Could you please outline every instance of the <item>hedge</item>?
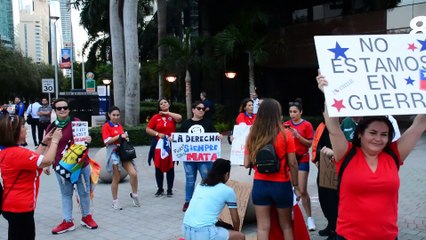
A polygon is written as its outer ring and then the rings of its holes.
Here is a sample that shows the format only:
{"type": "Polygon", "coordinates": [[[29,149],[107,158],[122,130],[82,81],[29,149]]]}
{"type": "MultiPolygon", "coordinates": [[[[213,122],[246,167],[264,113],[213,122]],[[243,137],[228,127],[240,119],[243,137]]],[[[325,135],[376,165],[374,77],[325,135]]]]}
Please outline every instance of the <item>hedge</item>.
{"type": "MultiPolygon", "coordinates": [[[[136,146],[143,145],[150,145],[151,143],[151,136],[150,136],[145,132],[146,126],[148,124],[144,124],[134,127],[125,127],[125,131],[127,131],[129,135],[132,144],[136,146]]],[[[101,127],[96,127],[89,129],[89,133],[92,138],[91,147],[103,147],[105,146],[102,140],[102,138],[101,127]]]]}

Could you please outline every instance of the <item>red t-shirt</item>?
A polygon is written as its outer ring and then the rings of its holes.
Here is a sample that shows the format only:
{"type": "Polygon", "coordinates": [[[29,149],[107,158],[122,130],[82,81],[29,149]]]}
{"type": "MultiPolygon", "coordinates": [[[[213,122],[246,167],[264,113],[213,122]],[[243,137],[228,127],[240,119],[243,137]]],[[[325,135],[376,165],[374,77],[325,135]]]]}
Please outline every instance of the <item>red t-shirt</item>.
{"type": "Polygon", "coordinates": [[[239,113],[239,114],[236,119],[236,123],[237,125],[241,123],[246,123],[244,124],[251,126],[249,125],[253,125],[256,118],[256,114],[253,114],[250,116],[245,113],[239,113]]]}
{"type": "MultiPolygon", "coordinates": [[[[378,165],[376,171],[372,172],[366,161],[361,149],[357,147],[357,152],[344,171],[340,187],[337,227],[336,230],[338,234],[349,240],[356,240],[375,239],[392,240],[396,239],[398,232],[397,220],[398,214],[398,193],[400,185],[400,181],[397,168],[394,159],[389,155],[383,152],[378,155],[378,165]]],[[[397,147],[397,143],[392,143],[391,148],[400,160],[399,153],[397,147]]],[[[338,172],[342,164],[344,157],[336,164],[336,171],[338,172]]],[[[353,146],[350,142],[348,150],[353,146]]]]}
{"type": "Polygon", "coordinates": [[[158,132],[166,135],[170,137],[172,132],[176,132],[176,123],[174,119],[170,116],[163,116],[159,114],[155,114],[151,119],[149,122],[147,127],[148,127],[158,132]]]}
{"type": "MultiPolygon", "coordinates": [[[[103,125],[102,130],[102,138],[104,143],[108,142],[110,139],[118,135],[120,135],[124,133],[124,129],[123,129],[122,125],[118,124],[114,124],[110,121],[108,121],[103,125]]],[[[116,145],[118,144],[118,140],[113,143],[116,145]]]]}
{"type": "MultiPolygon", "coordinates": [[[[300,123],[296,124],[291,121],[291,120],[284,122],[284,125],[289,124],[293,128],[297,130],[300,135],[304,138],[308,140],[313,140],[314,132],[313,127],[311,123],[303,119],[300,123]]],[[[296,148],[296,154],[299,155],[303,155],[303,157],[297,161],[300,163],[304,163],[309,162],[310,158],[309,153],[309,148],[304,145],[296,138],[294,140],[296,148]]]]}
{"type": "Polygon", "coordinates": [[[0,151],[0,167],[2,175],[4,188],[3,195],[3,211],[18,213],[25,212],[29,212],[35,210],[39,187],[39,177],[42,171],[38,166],[40,165],[43,158],[44,157],[28,149],[20,147],[10,147],[0,151]],[[6,198],[4,197],[8,194],[6,198]]]}
{"type": "Polygon", "coordinates": [[[281,159],[280,171],[276,173],[271,173],[265,174],[257,172],[257,167],[255,166],[252,168],[255,170],[254,177],[255,180],[261,180],[279,182],[285,182],[290,181],[290,174],[288,171],[287,157],[286,154],[295,152],[295,148],[294,139],[291,133],[287,130],[285,130],[286,137],[286,141],[284,144],[284,135],[280,132],[277,136],[273,145],[276,151],[277,157],[281,159]]]}

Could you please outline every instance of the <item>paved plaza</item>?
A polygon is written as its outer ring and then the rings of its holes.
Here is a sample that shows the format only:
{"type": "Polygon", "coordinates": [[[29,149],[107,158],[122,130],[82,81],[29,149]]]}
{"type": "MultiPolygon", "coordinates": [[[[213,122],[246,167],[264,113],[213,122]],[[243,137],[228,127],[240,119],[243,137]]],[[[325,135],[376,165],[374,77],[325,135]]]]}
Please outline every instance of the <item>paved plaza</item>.
{"type": "MultiPolygon", "coordinates": [[[[62,221],[60,194],[55,175],[42,176],[37,208],[35,214],[37,239],[70,239],[74,240],[78,239],[103,240],[111,239],[176,240],[181,237],[181,225],[183,217],[182,207],[184,200],[185,178],[182,163],[175,167],[174,197],[170,198],[163,197],[157,198],[153,196],[157,189],[154,174],[154,167],[147,164],[148,146],[138,146],[137,150],[138,156],[135,160],[138,169],[139,193],[142,205],[140,208],[132,207],[132,202],[129,196],[130,188],[128,178],[119,185],[119,199],[124,208],[122,211],[112,210],[110,184],[100,183],[96,186],[93,215],[99,226],[97,230],[89,230],[80,225],[81,214],[76,204],[74,204],[73,217],[77,228],[73,231],[58,235],[52,235],[50,230],[62,221]]],[[[426,240],[426,189],[425,185],[426,179],[426,136],[425,134],[400,170],[401,182],[399,205],[399,214],[400,240],[426,240]]],[[[309,189],[312,199],[312,210],[317,226],[317,231],[311,232],[311,239],[317,240],[326,238],[318,236],[318,230],[325,227],[326,222],[320,209],[315,181],[317,173],[315,166],[311,165],[311,172],[309,176],[309,189]]],[[[7,239],[7,223],[4,218],[0,217],[0,239],[7,239]]],[[[255,235],[256,223],[244,223],[243,232],[251,236],[255,235]]],[[[230,145],[224,140],[222,146],[222,157],[229,158],[230,145]]],[[[99,149],[91,149],[89,154],[93,157],[99,149]]],[[[28,131],[27,142],[32,143],[30,131],[28,131]]],[[[27,147],[34,149],[33,144],[27,147]]]]}

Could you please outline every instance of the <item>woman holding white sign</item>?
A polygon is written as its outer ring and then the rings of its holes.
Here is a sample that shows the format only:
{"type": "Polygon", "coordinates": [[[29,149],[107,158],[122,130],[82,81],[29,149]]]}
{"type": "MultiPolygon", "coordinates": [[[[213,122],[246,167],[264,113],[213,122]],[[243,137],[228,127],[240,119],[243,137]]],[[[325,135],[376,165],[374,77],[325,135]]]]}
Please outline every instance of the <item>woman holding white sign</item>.
{"type": "Polygon", "coordinates": [[[176,124],[182,120],[182,116],[180,114],[171,112],[169,111],[170,105],[168,101],[163,98],[158,101],[158,105],[159,113],[154,115],[149,122],[146,128],[146,133],[154,137],[155,139],[151,145],[150,153],[148,158],[154,158],[155,172],[156,181],[158,189],[154,196],[158,197],[164,195],[163,183],[164,179],[164,173],[166,173],[167,185],[167,197],[172,197],[173,195],[174,169],[174,165],[171,154],[170,152],[167,157],[161,158],[160,152],[155,152],[156,146],[159,140],[168,141],[168,139],[163,139],[166,137],[171,137],[171,133],[176,132],[176,124]]]}
{"type": "MultiPolygon", "coordinates": [[[[52,234],[60,234],[68,231],[75,230],[72,214],[73,204],[72,198],[74,193],[74,184],[77,189],[80,202],[80,208],[82,215],[81,224],[90,229],[95,229],[99,227],[92,217],[90,205],[90,188],[91,190],[90,176],[91,172],[88,155],[86,153],[82,159],[82,167],[77,182],[73,184],[62,175],[63,171],[60,167],[60,163],[68,150],[75,145],[73,139],[72,121],[79,121],[79,118],[70,118],[70,109],[68,99],[59,98],[54,101],[53,104],[57,118],[53,123],[48,126],[46,132],[48,132],[55,128],[62,129],[63,136],[59,142],[54,164],[53,165],[61,193],[62,207],[63,221],[56,227],[52,230],[52,234]]],[[[86,136],[86,141],[89,145],[91,141],[91,136],[86,136]]],[[[45,173],[49,175],[50,173],[50,168],[45,168],[45,173]]],[[[40,144],[44,146],[43,143],[40,144]]]]}
{"type": "MultiPolygon", "coordinates": [[[[423,134],[426,129],[426,114],[417,115],[412,124],[401,136],[396,142],[392,142],[394,131],[391,123],[387,117],[382,116],[364,117],[357,126],[352,143],[348,142],[339,126],[338,117],[329,117],[327,107],[324,116],[334,153],[336,168],[340,176],[339,201],[337,226],[336,231],[339,239],[378,239],[393,240],[398,238],[398,228],[397,224],[398,214],[398,193],[400,185],[398,170],[423,134]]],[[[324,87],[328,84],[324,76],[319,74],[316,79],[320,90],[324,93],[324,87]]]]}
{"type": "Polygon", "coordinates": [[[255,170],[252,197],[256,215],[257,223],[257,234],[258,240],[268,240],[271,227],[270,214],[273,206],[277,209],[279,225],[286,240],[293,240],[292,216],[293,198],[293,194],[292,187],[295,187],[296,194],[300,198],[300,193],[298,189],[298,181],[297,174],[298,168],[295,154],[296,150],[293,138],[290,131],[283,128],[281,121],[281,105],[274,99],[264,99],[259,108],[256,120],[253,125],[247,138],[246,147],[246,153],[244,159],[244,164],[247,169],[251,167],[255,170]],[[275,151],[276,157],[280,162],[280,166],[278,172],[270,173],[262,173],[258,171],[258,167],[256,163],[258,153],[268,144],[272,144],[275,151]]]}
{"type": "MultiPolygon", "coordinates": [[[[192,104],[193,117],[184,121],[181,126],[180,132],[185,132],[198,134],[202,133],[213,132],[217,132],[211,120],[204,118],[205,110],[206,109],[204,105],[201,101],[197,101],[192,104]]],[[[197,176],[197,169],[200,173],[202,179],[205,179],[209,170],[211,169],[212,163],[211,161],[204,161],[200,162],[183,162],[184,167],[185,171],[186,180],[185,195],[185,202],[181,211],[185,212],[188,207],[193,194],[196,180],[197,176]]]]}
{"type": "Polygon", "coordinates": [[[140,202],[138,196],[138,179],[137,172],[133,160],[127,159],[120,159],[120,158],[117,152],[117,145],[120,138],[128,139],[128,135],[124,131],[123,127],[120,123],[120,109],[114,105],[108,112],[107,120],[102,128],[102,138],[107,150],[107,164],[106,168],[108,172],[112,173],[112,178],[111,189],[113,201],[112,204],[112,208],[116,210],[122,210],[121,206],[118,199],[118,187],[120,179],[120,172],[124,168],[130,176],[131,191],[129,195],[133,202],[133,206],[140,207],[140,202]]]}

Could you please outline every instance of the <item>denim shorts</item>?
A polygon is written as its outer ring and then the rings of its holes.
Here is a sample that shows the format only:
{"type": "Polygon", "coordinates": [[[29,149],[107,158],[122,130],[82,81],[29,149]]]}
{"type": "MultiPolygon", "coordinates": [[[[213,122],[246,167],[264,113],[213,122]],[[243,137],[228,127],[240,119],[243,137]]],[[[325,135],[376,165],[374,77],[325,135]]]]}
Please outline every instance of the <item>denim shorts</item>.
{"type": "Polygon", "coordinates": [[[113,165],[118,165],[120,163],[120,159],[117,153],[116,152],[112,152],[111,154],[111,158],[113,165]]]}
{"type": "Polygon", "coordinates": [[[288,208],[293,206],[293,195],[291,183],[290,181],[284,182],[278,182],[259,180],[254,180],[252,195],[252,200],[255,205],[264,206],[269,206],[274,205],[278,208],[288,208]]]}
{"type": "Polygon", "coordinates": [[[229,231],[224,228],[215,226],[216,225],[206,226],[207,227],[194,228],[184,224],[182,227],[183,234],[185,240],[228,240],[229,238],[229,231]]]}
{"type": "Polygon", "coordinates": [[[302,163],[298,163],[298,170],[300,171],[304,171],[309,172],[310,168],[310,166],[309,162],[304,162],[302,163]]]}

